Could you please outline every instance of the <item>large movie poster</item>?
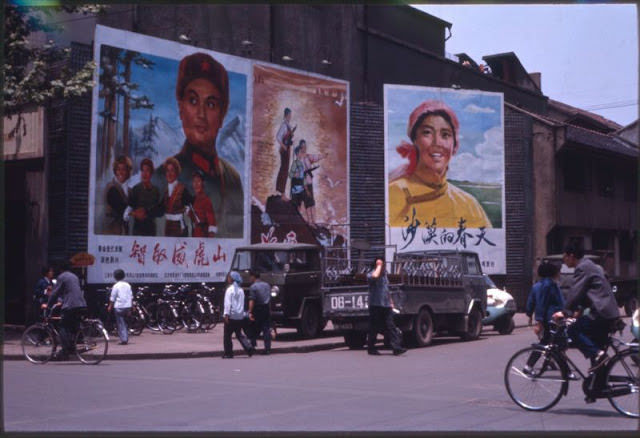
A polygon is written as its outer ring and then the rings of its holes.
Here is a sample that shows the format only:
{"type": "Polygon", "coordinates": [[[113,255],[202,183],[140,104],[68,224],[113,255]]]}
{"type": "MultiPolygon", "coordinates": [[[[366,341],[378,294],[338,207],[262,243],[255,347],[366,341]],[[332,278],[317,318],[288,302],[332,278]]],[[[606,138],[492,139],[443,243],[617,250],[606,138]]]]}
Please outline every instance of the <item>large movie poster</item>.
{"type": "Polygon", "coordinates": [[[248,241],[249,228],[248,181],[247,134],[250,130],[251,64],[248,60],[138,34],[97,26],[94,51],[97,68],[97,85],[94,89],[91,149],[89,232],[89,251],[97,260],[88,272],[88,282],[93,283],[111,282],[114,268],[124,269],[130,282],[207,282],[224,281],[235,247],[248,241]]]}
{"type": "Polygon", "coordinates": [[[396,245],[398,251],[413,251],[429,249],[464,249],[478,252],[485,274],[506,274],[504,203],[504,129],[502,93],[397,85],[384,85],[385,101],[386,220],[390,230],[387,236],[387,244],[396,245]]]}
{"type": "Polygon", "coordinates": [[[252,242],[300,242],[339,246],[348,239],[348,161],[349,83],[306,73],[256,63],[253,67],[253,123],[252,146],[252,242]]]}

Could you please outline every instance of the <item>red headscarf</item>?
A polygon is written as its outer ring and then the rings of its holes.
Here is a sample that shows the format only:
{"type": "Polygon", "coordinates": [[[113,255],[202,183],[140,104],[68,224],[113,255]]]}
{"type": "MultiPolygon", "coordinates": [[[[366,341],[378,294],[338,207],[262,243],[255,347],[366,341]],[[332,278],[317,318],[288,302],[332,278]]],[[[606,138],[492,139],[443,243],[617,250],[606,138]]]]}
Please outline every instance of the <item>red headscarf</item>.
{"type": "MultiPolygon", "coordinates": [[[[417,106],[410,115],[407,128],[407,136],[411,139],[412,133],[416,123],[423,115],[436,112],[443,112],[447,114],[453,126],[455,146],[459,145],[458,135],[459,129],[459,122],[455,113],[451,108],[442,101],[432,100],[427,100],[417,106]]],[[[390,182],[402,177],[411,175],[415,170],[417,163],[417,150],[414,144],[403,141],[396,148],[397,152],[404,158],[409,160],[408,164],[402,165],[390,172],[389,177],[390,182]]]]}

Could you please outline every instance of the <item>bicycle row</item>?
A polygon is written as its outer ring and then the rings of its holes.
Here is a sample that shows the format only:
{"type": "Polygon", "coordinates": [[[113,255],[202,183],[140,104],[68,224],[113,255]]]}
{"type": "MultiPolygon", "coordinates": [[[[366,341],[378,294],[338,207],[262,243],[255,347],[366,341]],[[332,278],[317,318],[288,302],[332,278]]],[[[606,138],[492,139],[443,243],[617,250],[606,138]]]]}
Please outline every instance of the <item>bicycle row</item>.
{"type": "MultiPolygon", "coordinates": [[[[167,284],[161,291],[152,289],[148,286],[141,286],[137,288],[132,301],[132,309],[127,318],[127,325],[131,335],[140,335],[144,329],[170,334],[183,328],[190,332],[207,331],[213,329],[221,319],[221,310],[216,301],[216,293],[214,288],[204,285],[194,288],[188,285],[177,285],[167,284]]],[[[100,318],[110,333],[115,333],[115,322],[113,316],[106,311],[108,303],[104,303],[100,313],[100,318]]],[[[107,288],[107,297],[110,292],[107,288]]]]}

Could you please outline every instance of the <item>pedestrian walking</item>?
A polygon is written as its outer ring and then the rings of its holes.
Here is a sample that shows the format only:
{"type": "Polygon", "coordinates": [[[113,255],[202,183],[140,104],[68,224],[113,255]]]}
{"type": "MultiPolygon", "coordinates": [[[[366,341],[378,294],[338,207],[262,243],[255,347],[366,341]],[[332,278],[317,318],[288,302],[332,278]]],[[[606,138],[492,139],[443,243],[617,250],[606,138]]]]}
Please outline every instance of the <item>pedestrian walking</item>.
{"type": "Polygon", "coordinates": [[[226,290],[224,298],[224,312],[223,310],[224,322],[223,343],[224,351],[223,358],[233,358],[233,348],[231,336],[235,333],[236,337],[250,358],[255,350],[248,338],[244,334],[242,330],[245,324],[244,296],[244,292],[240,285],[242,281],[240,274],[232,270],[227,277],[227,282],[229,285],[226,290]]]}
{"type": "Polygon", "coordinates": [[[114,311],[118,334],[120,340],[119,345],[126,345],[128,342],[128,328],[126,319],[130,313],[132,308],[132,290],[130,284],[127,282],[123,281],[125,275],[124,271],[120,269],[116,269],[113,274],[116,281],[111,290],[110,301],[108,308],[108,312],[114,311]]]}
{"type": "Polygon", "coordinates": [[[375,266],[373,270],[367,274],[367,278],[369,287],[369,322],[368,345],[368,354],[373,355],[380,355],[380,353],[375,347],[376,338],[378,332],[383,331],[390,341],[394,355],[399,355],[404,353],[408,350],[402,347],[398,331],[393,321],[393,311],[394,305],[389,292],[388,281],[384,260],[378,257],[375,262],[375,266]]]}
{"type": "Polygon", "coordinates": [[[256,271],[251,271],[250,276],[252,284],[249,291],[249,317],[251,328],[250,332],[251,336],[251,343],[254,349],[257,344],[257,338],[262,332],[264,343],[264,349],[262,354],[266,355],[270,354],[271,346],[271,329],[270,306],[270,285],[260,278],[260,273],[256,271]]]}

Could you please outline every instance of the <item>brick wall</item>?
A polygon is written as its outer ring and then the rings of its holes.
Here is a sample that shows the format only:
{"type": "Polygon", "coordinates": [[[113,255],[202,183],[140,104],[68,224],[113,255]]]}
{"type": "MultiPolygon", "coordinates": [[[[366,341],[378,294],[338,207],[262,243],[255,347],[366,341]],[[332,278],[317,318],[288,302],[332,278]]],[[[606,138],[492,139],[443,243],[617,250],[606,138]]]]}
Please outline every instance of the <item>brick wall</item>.
{"type": "Polygon", "coordinates": [[[513,295],[520,310],[524,309],[532,280],[531,275],[531,266],[533,262],[532,235],[532,225],[531,220],[533,209],[532,178],[532,152],[531,148],[532,130],[532,122],[530,117],[505,107],[505,189],[507,274],[503,282],[509,292],[513,295]]]}
{"type": "MultiPolygon", "coordinates": [[[[91,94],[83,97],[55,103],[49,111],[48,116],[50,167],[49,184],[49,255],[53,261],[68,258],[79,251],[86,251],[87,241],[89,175],[91,118],[91,94]]],[[[92,58],[92,48],[86,45],[72,44],[70,68],[76,71],[92,58]]]]}

